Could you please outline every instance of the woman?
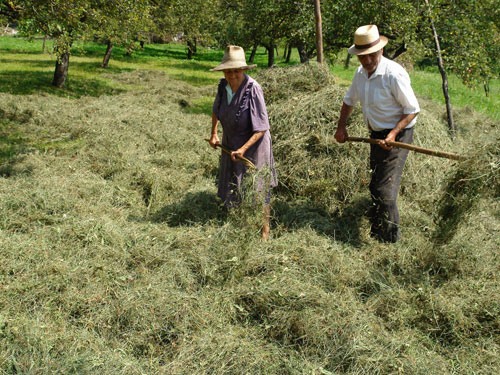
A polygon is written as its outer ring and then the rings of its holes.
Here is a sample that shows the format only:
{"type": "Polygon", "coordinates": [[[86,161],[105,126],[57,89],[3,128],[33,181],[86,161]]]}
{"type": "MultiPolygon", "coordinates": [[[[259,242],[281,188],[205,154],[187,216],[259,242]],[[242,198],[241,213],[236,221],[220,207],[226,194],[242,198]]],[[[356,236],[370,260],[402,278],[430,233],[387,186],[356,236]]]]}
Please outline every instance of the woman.
{"type": "Polygon", "coordinates": [[[242,156],[247,158],[255,164],[257,169],[268,168],[270,173],[269,181],[260,181],[258,190],[263,190],[266,195],[264,207],[264,222],[261,232],[262,239],[267,239],[269,234],[270,198],[270,188],[277,186],[277,180],[274,163],[268,116],[261,87],[254,79],[243,73],[257,65],[247,65],[243,48],[236,46],[228,46],[221,63],[210,71],[223,71],[224,77],[219,83],[216,97],[213,104],[212,125],[210,144],[214,149],[220,143],[232,150],[231,155],[222,152],[220,163],[218,190],[218,195],[223,201],[226,207],[236,206],[240,201],[239,192],[246,169],[245,164],[238,160],[242,156]],[[223,130],[221,143],[217,133],[217,128],[219,120],[222,125],[223,130]]]}

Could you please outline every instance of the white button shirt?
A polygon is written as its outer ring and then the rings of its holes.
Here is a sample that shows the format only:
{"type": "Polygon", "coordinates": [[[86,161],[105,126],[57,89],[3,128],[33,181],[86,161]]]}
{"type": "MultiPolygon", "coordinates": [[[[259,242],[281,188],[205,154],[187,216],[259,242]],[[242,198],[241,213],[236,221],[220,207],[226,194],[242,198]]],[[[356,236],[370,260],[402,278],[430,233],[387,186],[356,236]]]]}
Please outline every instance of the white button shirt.
{"type": "MultiPolygon", "coordinates": [[[[408,74],[402,66],[393,61],[382,56],[375,72],[369,77],[367,72],[361,65],[357,70],[354,76],[353,81],[347,93],[344,98],[344,103],[350,106],[354,106],[357,102],[361,103],[363,113],[365,122],[372,130],[379,131],[394,128],[404,114],[412,114],[420,112],[420,108],[410,83],[410,79],[408,74]]],[[[415,117],[405,128],[410,128],[414,126],[416,119],[415,117]]]]}

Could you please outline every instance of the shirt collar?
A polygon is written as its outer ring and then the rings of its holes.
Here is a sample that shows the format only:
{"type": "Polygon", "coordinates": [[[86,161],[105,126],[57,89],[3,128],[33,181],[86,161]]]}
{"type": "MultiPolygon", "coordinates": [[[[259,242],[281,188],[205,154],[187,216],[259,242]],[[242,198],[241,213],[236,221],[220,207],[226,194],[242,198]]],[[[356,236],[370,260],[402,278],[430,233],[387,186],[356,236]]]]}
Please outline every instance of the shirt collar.
{"type": "Polygon", "coordinates": [[[362,67],[363,74],[369,79],[371,79],[376,76],[378,75],[382,75],[384,74],[386,70],[387,64],[388,59],[383,56],[381,56],[381,58],[374,73],[368,78],[368,72],[362,67]]]}

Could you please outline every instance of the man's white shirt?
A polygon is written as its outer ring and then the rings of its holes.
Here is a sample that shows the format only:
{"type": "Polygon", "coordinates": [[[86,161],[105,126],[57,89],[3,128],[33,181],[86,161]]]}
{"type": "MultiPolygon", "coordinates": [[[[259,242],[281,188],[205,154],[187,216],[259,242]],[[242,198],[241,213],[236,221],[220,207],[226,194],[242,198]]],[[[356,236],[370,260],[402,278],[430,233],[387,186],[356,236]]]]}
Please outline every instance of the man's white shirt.
{"type": "MultiPolygon", "coordinates": [[[[420,112],[419,104],[411,87],[409,75],[401,65],[382,56],[375,72],[369,77],[367,72],[361,65],[357,70],[354,76],[353,81],[347,93],[344,98],[344,103],[350,106],[354,106],[358,101],[361,104],[365,122],[372,130],[379,131],[394,128],[404,114],[412,114],[420,112]]],[[[405,128],[410,128],[414,126],[416,119],[415,117],[405,128]]]]}

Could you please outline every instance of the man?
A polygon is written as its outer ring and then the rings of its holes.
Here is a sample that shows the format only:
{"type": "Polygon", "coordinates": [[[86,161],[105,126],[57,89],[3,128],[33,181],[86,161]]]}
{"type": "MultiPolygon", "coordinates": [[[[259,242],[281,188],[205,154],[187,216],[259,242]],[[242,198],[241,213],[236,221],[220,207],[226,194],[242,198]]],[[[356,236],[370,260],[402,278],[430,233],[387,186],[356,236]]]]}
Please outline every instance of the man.
{"type": "Polygon", "coordinates": [[[387,142],[399,141],[412,144],[413,133],[416,117],[420,110],[418,102],[411,87],[408,73],[399,65],[383,56],[383,47],[389,42],[386,37],[380,36],[376,24],[358,27],[354,35],[354,45],[347,51],[351,54],[357,55],[361,65],[356,72],[351,85],[344,99],[334,139],[341,143],[346,142],[348,135],[346,126],[355,104],[359,101],[362,107],[364,120],[371,132],[371,137],[379,140],[377,145],[371,145],[370,156],[371,181],[370,188],[373,204],[369,213],[372,237],[384,242],[397,242],[401,236],[399,228],[399,213],[396,202],[403,169],[409,150],[391,147],[387,142]]]}

